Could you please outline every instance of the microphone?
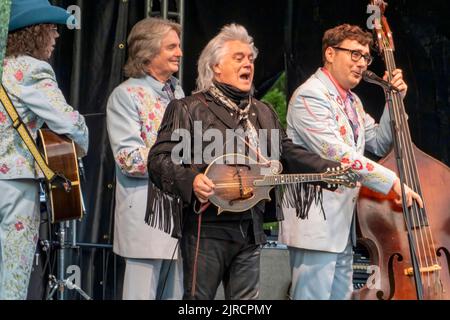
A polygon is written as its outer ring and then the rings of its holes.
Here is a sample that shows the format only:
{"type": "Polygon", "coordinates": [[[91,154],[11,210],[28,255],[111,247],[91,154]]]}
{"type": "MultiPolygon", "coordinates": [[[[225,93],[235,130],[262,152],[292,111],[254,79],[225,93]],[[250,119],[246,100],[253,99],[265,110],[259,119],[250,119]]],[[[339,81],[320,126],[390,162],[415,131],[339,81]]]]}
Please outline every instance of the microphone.
{"type": "Polygon", "coordinates": [[[362,75],[364,81],[378,85],[382,87],[387,90],[400,92],[400,90],[396,87],[394,86],[390,83],[384,80],[378,76],[373,72],[369,70],[365,70],[362,75]]]}

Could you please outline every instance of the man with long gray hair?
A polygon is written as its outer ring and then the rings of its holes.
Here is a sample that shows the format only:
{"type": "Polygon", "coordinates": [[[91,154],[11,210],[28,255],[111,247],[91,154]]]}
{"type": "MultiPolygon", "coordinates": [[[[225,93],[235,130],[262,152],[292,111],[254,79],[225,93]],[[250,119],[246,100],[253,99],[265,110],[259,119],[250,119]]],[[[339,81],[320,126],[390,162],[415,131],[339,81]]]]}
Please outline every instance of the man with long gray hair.
{"type": "MultiPolygon", "coordinates": [[[[210,41],[202,52],[198,62],[197,90],[193,95],[170,103],[164,116],[156,141],[149,154],[148,163],[149,176],[154,184],[149,189],[146,222],[161,227],[168,223],[160,208],[171,208],[175,225],[173,235],[181,238],[181,249],[183,261],[185,299],[214,299],[219,284],[223,282],[226,299],[257,299],[259,294],[259,278],[261,245],[267,241],[263,230],[263,222],[266,211],[265,200],[250,209],[236,213],[225,211],[218,216],[217,208],[207,199],[214,194],[216,186],[204,173],[208,163],[203,156],[201,163],[192,163],[176,161],[170,155],[181,139],[172,139],[172,132],[182,129],[190,134],[193,147],[183,150],[191,156],[198,148],[206,152],[208,136],[213,132],[226,136],[226,131],[241,129],[243,134],[237,137],[247,142],[243,152],[247,156],[250,150],[258,150],[262,144],[276,145],[286,170],[294,172],[314,172],[323,171],[328,167],[335,167],[337,163],[325,160],[294,145],[286,136],[273,109],[268,105],[254,98],[252,87],[254,71],[254,61],[258,53],[251,38],[243,26],[232,24],[223,27],[219,34],[210,41]],[[257,133],[262,129],[269,131],[265,138],[257,133]],[[204,137],[198,142],[199,133],[204,137]],[[199,122],[202,131],[198,132],[199,122]]],[[[292,201],[300,212],[307,212],[308,203],[315,197],[292,201]]],[[[216,150],[215,155],[224,154],[223,150],[216,150]]],[[[262,160],[262,156],[256,151],[257,160],[262,160]]],[[[313,186],[310,195],[319,190],[313,186]]],[[[282,218],[281,211],[276,216],[282,218]]]]}
{"type": "Polygon", "coordinates": [[[126,265],[123,289],[123,299],[145,300],[152,299],[180,299],[182,292],[182,271],[178,258],[177,241],[162,231],[147,226],[144,221],[148,182],[147,163],[147,155],[156,138],[157,132],[166,107],[171,100],[184,97],[183,91],[173,73],[177,72],[182,54],[180,46],[180,25],[166,20],[151,18],[147,18],[137,23],[132,29],[128,38],[128,59],[124,68],[125,74],[130,78],[115,88],[109,98],[107,106],[107,127],[112,150],[116,163],[116,196],[114,238],[114,252],[125,258],[126,265]]]}

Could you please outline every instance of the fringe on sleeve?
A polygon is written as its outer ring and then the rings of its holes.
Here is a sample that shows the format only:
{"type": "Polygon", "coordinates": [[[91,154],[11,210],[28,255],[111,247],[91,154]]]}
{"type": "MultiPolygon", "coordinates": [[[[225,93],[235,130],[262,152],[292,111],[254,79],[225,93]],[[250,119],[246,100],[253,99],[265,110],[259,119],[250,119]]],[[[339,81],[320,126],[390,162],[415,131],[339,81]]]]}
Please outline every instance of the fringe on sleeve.
{"type": "Polygon", "coordinates": [[[283,220],[284,216],[282,210],[282,206],[296,209],[296,216],[300,219],[307,219],[310,208],[313,203],[316,205],[320,205],[321,211],[325,220],[327,220],[323,206],[323,196],[322,187],[310,184],[300,183],[298,184],[294,184],[282,186],[277,186],[275,189],[275,194],[277,203],[276,216],[279,221],[283,220]]]}
{"type": "Polygon", "coordinates": [[[173,100],[168,106],[165,111],[163,120],[161,126],[159,130],[160,131],[164,130],[168,132],[172,132],[178,129],[183,128],[182,122],[185,123],[186,119],[183,119],[189,115],[186,104],[180,100],[173,100]],[[185,110],[181,110],[182,107],[185,110]]]}
{"type": "Polygon", "coordinates": [[[145,218],[145,222],[154,228],[156,228],[177,238],[181,237],[183,212],[183,201],[179,198],[162,191],[153,184],[149,184],[146,215],[145,218]]]}

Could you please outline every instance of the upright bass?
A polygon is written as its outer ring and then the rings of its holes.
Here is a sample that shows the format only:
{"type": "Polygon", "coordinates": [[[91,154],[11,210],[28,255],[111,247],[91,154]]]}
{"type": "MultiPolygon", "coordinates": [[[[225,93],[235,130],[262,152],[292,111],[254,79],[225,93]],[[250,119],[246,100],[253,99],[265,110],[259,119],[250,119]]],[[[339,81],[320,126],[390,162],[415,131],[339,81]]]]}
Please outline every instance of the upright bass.
{"type": "MultiPolygon", "coordinates": [[[[423,210],[415,202],[411,208],[399,207],[392,201],[395,194],[383,195],[362,187],[357,206],[357,230],[360,242],[368,251],[370,255],[372,273],[367,284],[356,292],[360,299],[377,299],[381,300],[396,299],[450,299],[450,169],[442,163],[421,151],[412,143],[403,101],[398,92],[386,92],[387,100],[389,104],[395,146],[393,151],[380,161],[382,165],[397,172],[404,182],[421,196],[425,204],[423,210]]],[[[379,52],[383,59],[390,78],[396,67],[394,59],[394,44],[392,34],[384,14],[386,2],[378,0],[370,2],[380,9],[380,17],[376,19],[374,31],[379,52]]]]}

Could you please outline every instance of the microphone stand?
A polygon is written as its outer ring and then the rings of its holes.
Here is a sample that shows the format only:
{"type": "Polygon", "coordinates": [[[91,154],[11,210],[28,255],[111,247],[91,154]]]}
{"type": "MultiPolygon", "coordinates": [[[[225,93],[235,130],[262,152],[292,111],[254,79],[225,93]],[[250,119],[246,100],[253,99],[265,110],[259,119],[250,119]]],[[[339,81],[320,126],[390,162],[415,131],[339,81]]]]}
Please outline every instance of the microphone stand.
{"type": "MultiPolygon", "coordinates": [[[[49,275],[49,281],[50,291],[47,297],[47,300],[51,300],[56,292],[57,290],[57,296],[58,300],[66,300],[65,288],[77,291],[85,300],[92,300],[92,298],[69,278],[65,279],[65,258],[67,249],[75,249],[79,248],[76,239],[76,220],[71,220],[69,221],[59,222],[58,236],[57,261],[57,278],[53,275],[49,275]],[[71,227],[72,235],[70,241],[67,241],[68,232],[71,227]]],[[[78,158],[78,165],[80,173],[80,178],[85,182],[85,175],[84,166],[81,158],[78,158]]],[[[81,182],[80,184],[80,192],[83,215],[85,215],[86,211],[83,193],[81,189],[81,182]]]]}
{"type": "Polygon", "coordinates": [[[388,89],[384,86],[381,86],[384,88],[387,106],[389,111],[391,131],[392,133],[394,148],[394,152],[399,173],[399,177],[401,186],[403,215],[406,226],[409,245],[411,259],[416,290],[418,300],[423,300],[423,292],[421,274],[415,247],[412,235],[411,220],[411,216],[406,201],[405,183],[406,177],[402,164],[403,162],[403,155],[400,146],[400,130],[395,117],[394,110],[393,95],[400,92],[393,86],[388,89]]]}

